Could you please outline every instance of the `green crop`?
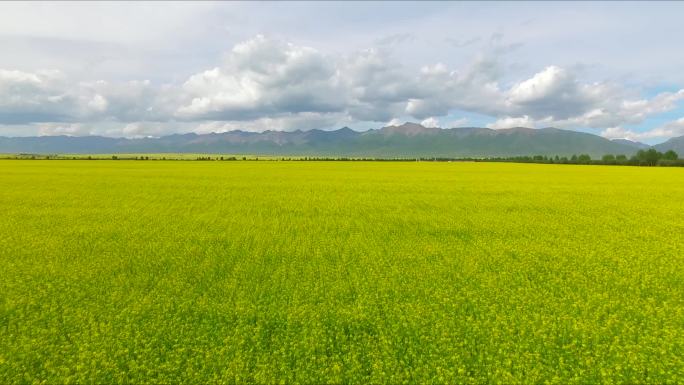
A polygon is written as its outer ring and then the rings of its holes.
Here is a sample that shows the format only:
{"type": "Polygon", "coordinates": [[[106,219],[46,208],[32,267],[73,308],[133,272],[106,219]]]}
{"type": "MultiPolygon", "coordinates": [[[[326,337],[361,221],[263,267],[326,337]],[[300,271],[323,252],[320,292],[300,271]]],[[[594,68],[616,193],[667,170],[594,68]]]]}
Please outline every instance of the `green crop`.
{"type": "Polygon", "coordinates": [[[652,168],[471,163],[381,162],[231,162],[0,161],[0,383],[507,383],[684,383],[684,169],[652,168]]]}

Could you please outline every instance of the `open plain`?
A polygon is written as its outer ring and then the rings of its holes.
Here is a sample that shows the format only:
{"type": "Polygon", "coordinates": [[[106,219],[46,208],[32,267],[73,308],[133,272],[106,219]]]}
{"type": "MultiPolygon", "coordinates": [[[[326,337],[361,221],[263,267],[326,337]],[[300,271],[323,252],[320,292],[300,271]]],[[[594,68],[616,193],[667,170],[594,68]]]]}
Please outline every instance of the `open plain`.
{"type": "Polygon", "coordinates": [[[253,162],[75,161],[0,160],[0,379],[5,383],[196,383],[233,382],[283,383],[684,383],[684,169],[658,168],[484,163],[382,162],[253,162]]]}

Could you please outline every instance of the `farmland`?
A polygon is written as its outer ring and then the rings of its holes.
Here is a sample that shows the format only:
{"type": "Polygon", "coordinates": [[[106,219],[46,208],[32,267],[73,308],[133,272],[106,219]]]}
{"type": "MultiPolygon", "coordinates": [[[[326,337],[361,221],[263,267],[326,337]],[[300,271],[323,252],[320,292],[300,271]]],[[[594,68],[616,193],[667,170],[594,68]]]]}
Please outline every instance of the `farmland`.
{"type": "Polygon", "coordinates": [[[296,383],[683,383],[684,373],[684,169],[490,163],[366,162],[177,162],[0,160],[0,383],[215,383],[219,382],[296,383]]]}

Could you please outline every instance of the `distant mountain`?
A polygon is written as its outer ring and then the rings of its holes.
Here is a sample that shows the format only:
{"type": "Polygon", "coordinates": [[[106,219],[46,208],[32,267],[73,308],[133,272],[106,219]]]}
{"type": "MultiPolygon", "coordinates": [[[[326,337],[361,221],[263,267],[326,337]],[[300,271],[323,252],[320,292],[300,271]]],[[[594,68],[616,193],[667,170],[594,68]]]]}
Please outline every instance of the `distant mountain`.
{"type": "Polygon", "coordinates": [[[379,132],[385,136],[402,135],[406,136],[429,135],[436,135],[440,133],[442,129],[435,127],[425,127],[419,124],[407,122],[407,123],[397,126],[389,126],[381,128],[379,132]]]}
{"type": "Polygon", "coordinates": [[[268,131],[257,133],[237,130],[224,133],[171,135],[158,138],[144,138],[134,139],[93,136],[83,137],[54,136],[38,137],[0,138],[0,153],[161,153],[166,152],[322,156],[379,157],[482,157],[536,155],[552,155],[567,156],[584,153],[596,158],[608,153],[631,155],[640,148],[632,143],[612,141],[596,135],[553,128],[533,129],[520,127],[498,130],[475,127],[466,127],[446,129],[426,127],[412,122],[396,126],[391,126],[360,132],[352,130],[347,127],[332,131],[317,130],[285,132],[281,131],[268,131]]]}
{"type": "Polygon", "coordinates": [[[684,157],[684,135],[679,137],[671,138],[665,142],[654,146],[655,149],[661,152],[665,152],[669,150],[675,151],[680,157],[684,157]]]}
{"type": "Polygon", "coordinates": [[[624,144],[630,146],[632,146],[638,149],[647,149],[651,147],[650,145],[644,143],[633,141],[626,139],[612,139],[613,142],[624,144]]]}

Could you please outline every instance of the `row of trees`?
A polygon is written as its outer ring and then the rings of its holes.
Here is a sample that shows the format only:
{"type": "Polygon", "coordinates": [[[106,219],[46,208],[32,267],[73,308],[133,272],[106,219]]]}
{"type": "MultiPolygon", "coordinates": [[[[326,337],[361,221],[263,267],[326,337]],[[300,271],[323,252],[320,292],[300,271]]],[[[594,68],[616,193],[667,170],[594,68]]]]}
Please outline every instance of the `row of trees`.
{"type": "MultiPolygon", "coordinates": [[[[238,158],[234,156],[228,157],[220,156],[216,156],[218,157],[197,157],[196,160],[203,161],[210,161],[214,160],[219,161],[234,161],[238,160],[238,158]]],[[[242,160],[247,160],[247,158],[242,156],[242,160]]]]}
{"type": "MultiPolygon", "coordinates": [[[[640,165],[647,165],[652,166],[661,164],[664,165],[669,165],[673,163],[677,163],[679,157],[677,153],[672,150],[662,153],[652,148],[647,150],[639,150],[636,155],[631,158],[630,161],[636,162],[640,165]]],[[[604,157],[604,161],[607,159],[605,155],[604,157]]],[[[611,158],[607,158],[608,162],[611,158]]]]}
{"type": "MultiPolygon", "coordinates": [[[[684,166],[684,159],[680,159],[677,153],[671,150],[663,153],[651,148],[647,150],[639,150],[635,155],[628,157],[623,154],[607,154],[598,159],[594,159],[588,154],[573,155],[569,157],[565,156],[550,156],[542,155],[487,158],[474,158],[430,157],[364,158],[336,157],[273,157],[266,160],[299,161],[381,161],[385,162],[392,161],[430,161],[434,162],[457,161],[494,162],[534,163],[557,164],[579,164],[612,165],[661,166],[684,166]]],[[[199,156],[194,159],[200,161],[214,161],[259,160],[258,156],[254,158],[227,156],[199,156]]],[[[11,159],[70,159],[54,155],[20,154],[11,159]]],[[[149,156],[122,156],[112,155],[110,159],[115,160],[151,160],[149,156]]],[[[88,157],[71,157],[71,159],[82,159],[89,160],[108,159],[103,157],[86,156],[88,157]]],[[[152,158],[152,160],[167,160],[166,156],[161,158],[152,158]]]]}
{"type": "Polygon", "coordinates": [[[679,159],[677,153],[672,150],[662,153],[654,149],[640,150],[634,155],[629,157],[623,154],[607,154],[598,159],[593,159],[590,155],[586,154],[572,155],[571,157],[547,156],[540,155],[532,156],[526,156],[508,157],[487,159],[491,161],[508,162],[535,163],[564,164],[585,164],[608,165],[625,165],[648,166],[684,166],[684,159],[679,159]]]}
{"type": "Polygon", "coordinates": [[[428,157],[408,158],[404,157],[390,158],[360,158],[338,157],[308,157],[296,158],[282,157],[273,159],[287,161],[293,160],[306,161],[398,161],[402,162],[409,161],[427,161],[438,162],[461,161],[488,162],[546,163],[551,164],[584,164],[607,165],[664,166],[684,166],[684,159],[679,159],[677,153],[671,150],[664,153],[659,152],[655,149],[639,150],[635,155],[629,157],[623,154],[607,154],[599,159],[594,159],[588,154],[583,154],[568,156],[549,156],[541,155],[488,158],[452,157],[428,157]]]}

